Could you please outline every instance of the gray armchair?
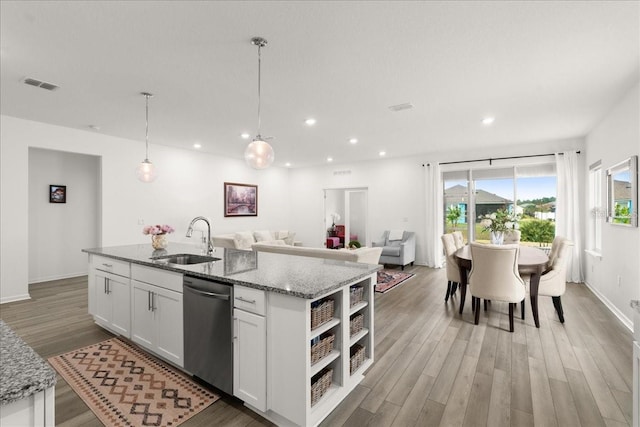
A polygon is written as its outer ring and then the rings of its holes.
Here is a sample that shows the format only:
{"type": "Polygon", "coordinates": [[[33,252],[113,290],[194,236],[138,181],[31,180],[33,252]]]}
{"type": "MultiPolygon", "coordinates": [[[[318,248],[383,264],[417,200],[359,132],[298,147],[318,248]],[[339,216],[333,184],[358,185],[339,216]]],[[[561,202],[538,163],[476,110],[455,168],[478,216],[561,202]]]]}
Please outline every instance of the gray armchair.
{"type": "Polygon", "coordinates": [[[379,263],[386,264],[400,265],[403,270],[405,266],[409,264],[413,265],[415,258],[415,232],[404,231],[402,234],[402,238],[398,240],[389,240],[390,230],[385,230],[380,240],[372,242],[372,247],[383,247],[379,263]]]}

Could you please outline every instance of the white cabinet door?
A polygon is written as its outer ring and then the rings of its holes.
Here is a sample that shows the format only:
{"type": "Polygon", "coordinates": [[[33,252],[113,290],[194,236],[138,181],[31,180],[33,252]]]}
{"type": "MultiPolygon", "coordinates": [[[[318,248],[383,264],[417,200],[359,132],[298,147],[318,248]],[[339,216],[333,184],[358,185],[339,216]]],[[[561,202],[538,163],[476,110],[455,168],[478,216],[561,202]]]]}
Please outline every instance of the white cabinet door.
{"type": "Polygon", "coordinates": [[[153,292],[156,287],[148,284],[143,283],[133,280],[132,283],[132,318],[131,339],[135,342],[151,350],[154,350],[155,341],[154,337],[155,331],[155,316],[152,308],[153,300],[152,302],[153,292]]]}
{"type": "Polygon", "coordinates": [[[180,367],[184,367],[183,317],[182,294],[156,286],[132,280],[133,297],[132,310],[133,314],[132,331],[131,336],[132,340],[158,355],[180,367]]]}
{"type": "Polygon", "coordinates": [[[179,293],[161,288],[156,288],[154,297],[156,318],[156,332],[157,336],[156,345],[157,353],[161,356],[181,367],[184,366],[183,312],[183,295],[179,293]]]}
{"type": "Polygon", "coordinates": [[[93,296],[93,315],[97,323],[124,337],[130,338],[130,288],[129,279],[127,278],[97,270],[92,270],[90,274],[92,275],[92,286],[90,290],[93,296]]]}
{"type": "Polygon", "coordinates": [[[266,325],[265,318],[242,310],[234,309],[234,395],[255,408],[262,411],[266,411],[266,325]]]}

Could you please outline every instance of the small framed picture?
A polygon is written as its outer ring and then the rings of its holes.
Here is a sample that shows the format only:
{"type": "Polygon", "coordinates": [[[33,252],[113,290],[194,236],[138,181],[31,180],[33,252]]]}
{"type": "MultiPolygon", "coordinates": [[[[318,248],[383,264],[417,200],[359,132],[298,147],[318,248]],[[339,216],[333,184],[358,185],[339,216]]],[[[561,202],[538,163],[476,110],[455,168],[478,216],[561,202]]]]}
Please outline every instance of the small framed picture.
{"type": "Polygon", "coordinates": [[[49,185],[49,203],[66,203],[67,191],[66,186],[62,185],[49,185]]]}
{"type": "Polygon", "coordinates": [[[258,200],[258,186],[256,185],[232,183],[224,182],[224,217],[245,216],[257,216],[258,200]]]}

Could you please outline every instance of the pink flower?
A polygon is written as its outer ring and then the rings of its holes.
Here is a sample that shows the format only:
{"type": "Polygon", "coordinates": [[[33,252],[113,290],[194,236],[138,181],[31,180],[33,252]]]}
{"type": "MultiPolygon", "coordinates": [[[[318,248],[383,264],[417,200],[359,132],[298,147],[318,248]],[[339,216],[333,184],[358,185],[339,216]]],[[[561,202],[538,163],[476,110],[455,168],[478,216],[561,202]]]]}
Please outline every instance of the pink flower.
{"type": "Polygon", "coordinates": [[[144,227],[143,228],[142,233],[146,235],[155,235],[171,233],[175,231],[175,230],[172,226],[165,224],[163,225],[148,225],[144,227]]]}

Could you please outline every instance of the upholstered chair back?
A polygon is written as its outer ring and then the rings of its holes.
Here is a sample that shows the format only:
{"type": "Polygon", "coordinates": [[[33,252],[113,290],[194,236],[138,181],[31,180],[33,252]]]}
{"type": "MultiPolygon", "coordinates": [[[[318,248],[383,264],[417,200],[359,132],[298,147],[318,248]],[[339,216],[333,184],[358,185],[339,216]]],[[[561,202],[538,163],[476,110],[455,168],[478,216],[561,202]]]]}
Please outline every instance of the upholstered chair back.
{"type": "Polygon", "coordinates": [[[504,236],[503,243],[506,244],[520,244],[521,234],[520,230],[511,229],[513,230],[508,230],[504,232],[504,236]]]}
{"type": "Polygon", "coordinates": [[[549,259],[548,266],[551,266],[554,262],[558,252],[560,246],[560,242],[565,238],[561,236],[555,236],[553,241],[549,255],[549,259]]]}
{"type": "Polygon", "coordinates": [[[491,300],[505,301],[511,303],[521,302],[525,297],[525,285],[518,272],[518,266],[517,262],[519,251],[518,245],[490,245],[471,242],[472,267],[468,280],[471,294],[475,297],[491,300]]]}
{"type": "Polygon", "coordinates": [[[455,245],[457,249],[458,249],[462,248],[465,244],[464,243],[464,238],[462,232],[458,231],[455,231],[451,233],[454,239],[455,245]]]}
{"type": "Polygon", "coordinates": [[[460,274],[458,265],[455,259],[454,254],[457,250],[455,243],[453,234],[443,234],[441,238],[443,245],[444,252],[446,257],[446,262],[447,280],[459,283],[461,282],[460,274]]]}
{"type": "Polygon", "coordinates": [[[563,237],[555,237],[553,245],[557,247],[554,259],[549,265],[549,269],[540,278],[538,295],[545,296],[560,296],[564,294],[566,289],[566,274],[568,261],[571,256],[571,248],[574,246],[573,242],[563,237]]]}

